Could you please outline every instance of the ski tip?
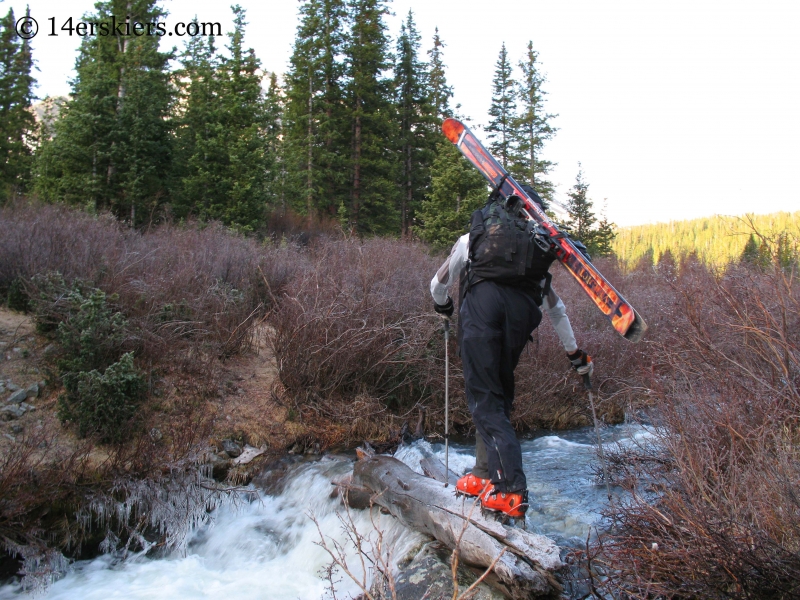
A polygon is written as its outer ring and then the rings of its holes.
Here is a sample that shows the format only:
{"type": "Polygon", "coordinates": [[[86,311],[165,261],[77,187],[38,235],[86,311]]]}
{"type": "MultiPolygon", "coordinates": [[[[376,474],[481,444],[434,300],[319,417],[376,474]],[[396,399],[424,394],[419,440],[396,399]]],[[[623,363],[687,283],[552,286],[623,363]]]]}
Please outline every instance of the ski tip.
{"type": "Polygon", "coordinates": [[[465,127],[461,122],[453,118],[447,118],[442,125],[442,130],[445,136],[453,143],[457,143],[462,132],[464,131],[465,127]]]}
{"type": "Polygon", "coordinates": [[[634,310],[635,318],[624,335],[626,339],[634,343],[639,342],[648,328],[647,324],[641,316],[634,310]]]}

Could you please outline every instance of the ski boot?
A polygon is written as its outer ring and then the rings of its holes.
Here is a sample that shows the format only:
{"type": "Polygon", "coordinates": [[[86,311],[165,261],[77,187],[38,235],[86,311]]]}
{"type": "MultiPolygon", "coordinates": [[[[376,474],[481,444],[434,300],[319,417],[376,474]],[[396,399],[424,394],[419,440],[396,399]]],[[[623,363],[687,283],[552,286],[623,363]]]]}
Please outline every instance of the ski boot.
{"type": "Polygon", "coordinates": [[[487,486],[491,486],[490,480],[486,479],[478,478],[470,472],[459,479],[456,484],[456,495],[458,496],[463,495],[471,497],[477,497],[485,490],[487,486]]]}
{"type": "Polygon", "coordinates": [[[524,522],[525,514],[529,506],[527,489],[521,492],[507,492],[505,493],[496,491],[494,486],[492,485],[482,493],[480,497],[481,507],[484,513],[494,513],[502,523],[506,523],[511,519],[518,519],[524,522]]]}

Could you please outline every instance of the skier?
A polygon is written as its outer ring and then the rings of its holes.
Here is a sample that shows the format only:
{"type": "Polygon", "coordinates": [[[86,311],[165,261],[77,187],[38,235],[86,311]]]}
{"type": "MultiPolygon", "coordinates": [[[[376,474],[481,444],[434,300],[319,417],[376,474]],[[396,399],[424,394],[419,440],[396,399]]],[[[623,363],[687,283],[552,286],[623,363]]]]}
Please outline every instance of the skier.
{"type": "MultiPolygon", "coordinates": [[[[459,347],[462,360],[468,406],[477,430],[475,468],[457,481],[456,491],[471,496],[480,496],[482,508],[503,513],[515,518],[523,518],[528,506],[527,482],[522,467],[521,448],[510,421],[510,416],[514,397],[514,371],[524,347],[543,316],[540,308],[548,314],[571,363],[578,373],[591,375],[594,366],[587,353],[579,349],[563,303],[550,285],[551,277],[548,270],[555,257],[535,242],[535,225],[519,217],[521,199],[512,195],[505,201],[495,194],[491,194],[485,207],[472,213],[470,232],[458,238],[449,256],[432,279],[430,288],[436,312],[449,318],[454,312],[454,302],[447,292],[451,284],[460,280],[459,347]]],[[[524,185],[523,190],[544,209],[544,203],[530,186],[524,185]]]]}

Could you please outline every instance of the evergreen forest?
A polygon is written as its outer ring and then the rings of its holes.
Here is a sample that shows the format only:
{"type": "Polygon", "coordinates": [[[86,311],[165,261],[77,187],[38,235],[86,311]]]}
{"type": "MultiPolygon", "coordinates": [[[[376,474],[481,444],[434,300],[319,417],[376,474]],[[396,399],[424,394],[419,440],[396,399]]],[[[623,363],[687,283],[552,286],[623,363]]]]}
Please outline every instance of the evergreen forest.
{"type": "MultiPolygon", "coordinates": [[[[295,39],[286,73],[257,55],[246,43],[247,15],[241,6],[233,6],[233,29],[222,36],[193,36],[180,48],[166,49],[157,36],[87,36],[80,46],[69,98],[35,98],[34,59],[28,42],[16,35],[13,9],[0,22],[3,159],[0,192],[3,201],[26,196],[110,214],[138,230],[164,222],[217,221],[236,231],[261,235],[290,230],[323,231],[338,228],[361,237],[376,235],[424,240],[437,249],[447,248],[465,229],[472,211],[486,202],[487,184],[441,134],[441,120],[453,115],[464,120],[447,79],[446,44],[437,31],[430,40],[422,40],[411,11],[402,19],[398,32],[387,29],[388,3],[383,0],[306,0],[300,4],[295,39]]],[[[546,200],[552,199],[553,185],[547,176],[553,164],[544,157],[544,145],[557,131],[545,106],[544,76],[532,40],[522,57],[511,57],[501,43],[493,80],[485,83],[492,102],[483,136],[492,151],[518,180],[531,183],[546,200]]],[[[164,8],[153,0],[99,2],[88,19],[151,22],[164,17],[164,8]]],[[[575,224],[596,255],[609,253],[610,223],[596,240],[588,240],[604,223],[582,215],[575,224]]],[[[592,209],[584,190],[579,211],[592,209]]]]}
{"type": "Polygon", "coordinates": [[[791,213],[783,212],[765,215],[746,215],[742,217],[719,216],[685,221],[644,225],[618,229],[611,246],[613,253],[630,268],[639,264],[657,264],[664,260],[671,261],[680,260],[693,256],[712,267],[723,267],[731,263],[741,261],[764,265],[769,264],[773,256],[784,268],[796,263],[800,250],[797,243],[800,238],[800,211],[791,213]]]}

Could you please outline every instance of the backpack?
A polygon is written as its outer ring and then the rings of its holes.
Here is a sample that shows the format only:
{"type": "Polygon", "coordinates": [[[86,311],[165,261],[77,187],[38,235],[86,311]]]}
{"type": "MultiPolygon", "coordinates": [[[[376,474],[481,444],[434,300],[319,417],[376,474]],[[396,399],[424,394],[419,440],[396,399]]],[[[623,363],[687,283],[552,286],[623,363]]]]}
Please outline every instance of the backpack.
{"type": "Polygon", "coordinates": [[[470,286],[482,281],[487,280],[521,289],[531,294],[539,306],[548,290],[551,277],[548,270],[555,259],[555,255],[541,247],[536,240],[537,226],[535,222],[515,216],[504,205],[497,201],[491,201],[483,208],[473,212],[470,224],[468,261],[461,287],[462,295],[466,294],[470,286]]]}

